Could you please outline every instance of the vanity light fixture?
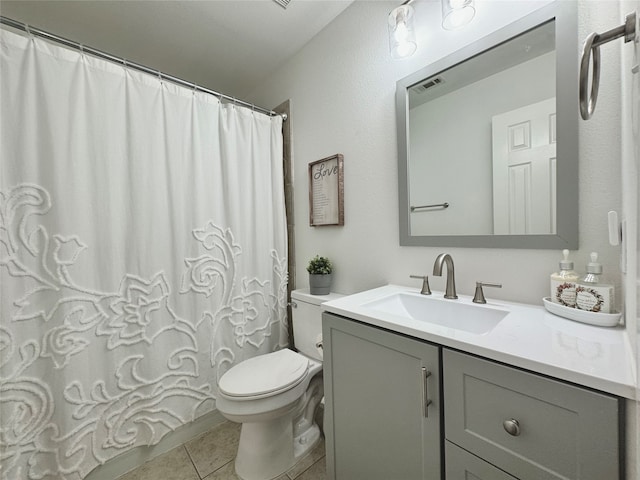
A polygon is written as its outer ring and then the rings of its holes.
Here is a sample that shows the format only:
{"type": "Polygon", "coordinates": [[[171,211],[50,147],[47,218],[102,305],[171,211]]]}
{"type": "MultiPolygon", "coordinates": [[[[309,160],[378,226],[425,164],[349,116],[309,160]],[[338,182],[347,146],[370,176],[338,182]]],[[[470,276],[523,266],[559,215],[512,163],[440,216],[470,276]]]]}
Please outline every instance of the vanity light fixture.
{"type": "Polygon", "coordinates": [[[475,15],[475,8],[474,4],[475,0],[441,0],[442,8],[442,27],[447,30],[453,30],[461,27],[471,22],[475,15]]]}
{"type": "Polygon", "coordinates": [[[417,45],[413,23],[413,16],[414,12],[413,8],[409,3],[413,0],[408,0],[401,5],[390,12],[388,16],[388,22],[390,49],[393,58],[402,58],[410,56],[416,51],[417,45]]]}

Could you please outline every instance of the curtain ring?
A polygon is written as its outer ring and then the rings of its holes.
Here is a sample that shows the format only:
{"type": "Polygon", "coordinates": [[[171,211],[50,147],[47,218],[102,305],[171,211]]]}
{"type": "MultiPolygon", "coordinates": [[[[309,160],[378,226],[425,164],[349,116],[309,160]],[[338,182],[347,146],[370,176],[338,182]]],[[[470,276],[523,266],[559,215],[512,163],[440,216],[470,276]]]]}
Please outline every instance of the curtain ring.
{"type": "Polygon", "coordinates": [[[593,47],[593,43],[599,36],[595,33],[591,33],[586,39],[584,45],[580,65],[579,85],[580,107],[580,112],[583,119],[587,120],[591,118],[594,112],[597,100],[599,86],[600,68],[600,52],[598,46],[593,47]],[[589,77],[589,67],[593,56],[593,68],[591,76],[591,88],[590,92],[588,91],[589,77]]]}
{"type": "Polygon", "coordinates": [[[31,41],[35,41],[35,36],[32,32],[30,28],[29,24],[25,24],[25,30],[29,37],[31,41]]]}

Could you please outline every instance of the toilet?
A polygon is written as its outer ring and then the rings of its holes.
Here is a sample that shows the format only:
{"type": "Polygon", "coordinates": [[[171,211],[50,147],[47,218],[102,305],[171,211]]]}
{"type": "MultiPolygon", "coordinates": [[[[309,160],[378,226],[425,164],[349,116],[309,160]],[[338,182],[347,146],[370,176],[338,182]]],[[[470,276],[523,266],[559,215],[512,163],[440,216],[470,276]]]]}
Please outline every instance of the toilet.
{"type": "Polygon", "coordinates": [[[320,438],[320,430],[314,419],[315,410],[323,398],[322,367],[322,338],[321,303],[339,298],[341,294],[311,295],[308,289],[292,290],[292,321],[295,346],[299,352],[287,349],[257,356],[241,362],[224,373],[218,383],[219,394],[216,403],[217,410],[229,420],[242,424],[235,464],[236,474],[244,480],[268,480],[276,478],[288,470],[303,456],[316,445],[320,438]]]}

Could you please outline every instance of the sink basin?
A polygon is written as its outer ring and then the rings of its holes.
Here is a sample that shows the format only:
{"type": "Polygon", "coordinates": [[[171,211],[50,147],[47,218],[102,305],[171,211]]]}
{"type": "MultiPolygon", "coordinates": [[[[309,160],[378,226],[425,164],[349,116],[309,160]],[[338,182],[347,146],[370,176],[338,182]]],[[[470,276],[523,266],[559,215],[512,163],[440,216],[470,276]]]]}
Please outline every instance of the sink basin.
{"type": "Polygon", "coordinates": [[[490,306],[468,303],[464,303],[460,300],[451,300],[438,298],[407,292],[400,292],[363,304],[362,307],[418,321],[481,335],[490,332],[510,311],[490,306]]]}

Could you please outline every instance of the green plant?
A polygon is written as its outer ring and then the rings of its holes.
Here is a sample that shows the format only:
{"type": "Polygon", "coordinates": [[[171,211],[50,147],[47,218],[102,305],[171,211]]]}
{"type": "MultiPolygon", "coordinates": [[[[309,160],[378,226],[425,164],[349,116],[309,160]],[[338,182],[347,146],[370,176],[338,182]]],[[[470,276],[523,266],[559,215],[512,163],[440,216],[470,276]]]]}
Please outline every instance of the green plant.
{"type": "Polygon", "coordinates": [[[328,274],[332,273],[333,266],[328,258],[317,255],[310,260],[307,269],[308,273],[313,274],[328,274]]]}

